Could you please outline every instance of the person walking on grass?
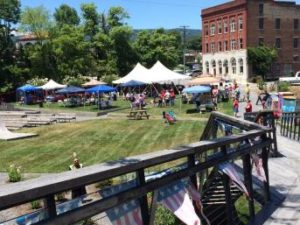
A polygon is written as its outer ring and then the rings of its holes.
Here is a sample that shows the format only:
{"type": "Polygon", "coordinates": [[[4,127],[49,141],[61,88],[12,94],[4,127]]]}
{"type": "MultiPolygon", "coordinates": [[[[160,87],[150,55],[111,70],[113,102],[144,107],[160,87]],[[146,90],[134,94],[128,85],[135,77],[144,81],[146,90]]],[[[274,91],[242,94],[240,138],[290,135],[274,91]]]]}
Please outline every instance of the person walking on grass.
{"type": "Polygon", "coordinates": [[[239,111],[239,103],[238,98],[235,98],[234,103],[233,101],[233,106],[234,116],[237,117],[239,116],[237,115],[239,111]]]}

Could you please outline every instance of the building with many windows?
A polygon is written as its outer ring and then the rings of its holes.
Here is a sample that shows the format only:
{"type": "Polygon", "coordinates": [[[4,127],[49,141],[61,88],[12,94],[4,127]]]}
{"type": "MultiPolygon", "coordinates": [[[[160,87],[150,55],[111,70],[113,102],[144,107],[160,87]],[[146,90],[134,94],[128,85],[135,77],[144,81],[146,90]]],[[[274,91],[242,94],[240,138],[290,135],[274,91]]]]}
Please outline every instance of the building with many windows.
{"type": "Polygon", "coordinates": [[[270,70],[270,74],[274,77],[282,76],[300,70],[300,59],[299,61],[300,49],[299,43],[300,33],[299,21],[300,19],[300,6],[293,2],[269,0],[235,0],[230,2],[202,10],[202,25],[203,73],[241,81],[247,81],[252,75],[252,69],[247,62],[247,47],[255,47],[264,44],[271,47],[276,47],[279,53],[279,57],[270,70]]]}

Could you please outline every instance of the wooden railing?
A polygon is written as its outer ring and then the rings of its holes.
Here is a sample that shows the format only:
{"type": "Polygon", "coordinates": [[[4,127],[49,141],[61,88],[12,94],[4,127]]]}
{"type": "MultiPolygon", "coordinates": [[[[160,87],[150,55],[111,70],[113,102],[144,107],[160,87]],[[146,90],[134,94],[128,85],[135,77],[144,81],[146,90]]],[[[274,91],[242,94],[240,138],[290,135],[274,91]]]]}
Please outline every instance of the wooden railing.
{"type": "Polygon", "coordinates": [[[268,134],[268,137],[275,141],[273,141],[270,151],[271,155],[271,156],[276,157],[280,156],[279,155],[277,144],[276,131],[277,133],[276,127],[276,123],[274,115],[274,111],[270,110],[262,110],[264,111],[260,111],[254,112],[244,113],[244,119],[250,121],[269,127],[272,129],[272,132],[268,134]]]}
{"type": "Polygon", "coordinates": [[[298,111],[299,112],[294,112],[282,113],[282,115],[280,125],[280,131],[281,135],[289,138],[295,140],[300,141],[300,112],[298,111]]]}
{"type": "MultiPolygon", "coordinates": [[[[70,171],[8,185],[0,190],[0,211],[39,199],[45,199],[45,209],[48,215],[46,219],[37,224],[71,224],[93,216],[133,199],[139,200],[144,225],[151,225],[152,217],[150,202],[147,196],[157,189],[173,182],[179,181],[183,178],[190,178],[191,182],[197,187],[199,187],[202,171],[206,171],[210,168],[216,168],[220,163],[242,159],[242,167],[245,185],[249,191],[248,206],[249,213],[251,220],[255,219],[253,192],[253,179],[251,163],[251,153],[259,151],[262,157],[263,163],[263,167],[268,181],[263,183],[263,190],[265,202],[270,200],[269,178],[268,171],[268,163],[269,147],[274,141],[267,136],[273,131],[269,128],[252,122],[241,120],[218,113],[212,113],[202,138],[209,137],[205,140],[175,148],[127,158],[83,168],[76,171],[70,171]],[[109,197],[96,200],[72,210],[58,215],[55,200],[55,195],[62,192],[85,186],[109,179],[132,173],[136,174],[137,186],[109,197]],[[213,133],[209,127],[215,120],[219,120],[233,126],[241,128],[244,132],[218,138],[209,138],[213,133]],[[178,160],[186,165],[180,169],[160,178],[148,181],[145,178],[146,172],[152,168],[167,167],[173,167],[178,160]],[[206,156],[204,161],[200,159],[201,154],[206,156]]],[[[227,224],[233,225],[232,207],[234,207],[232,200],[229,180],[225,176],[224,181],[224,186],[227,204],[226,217],[227,224]]],[[[211,221],[211,224],[224,224],[217,221],[211,221]]]]}

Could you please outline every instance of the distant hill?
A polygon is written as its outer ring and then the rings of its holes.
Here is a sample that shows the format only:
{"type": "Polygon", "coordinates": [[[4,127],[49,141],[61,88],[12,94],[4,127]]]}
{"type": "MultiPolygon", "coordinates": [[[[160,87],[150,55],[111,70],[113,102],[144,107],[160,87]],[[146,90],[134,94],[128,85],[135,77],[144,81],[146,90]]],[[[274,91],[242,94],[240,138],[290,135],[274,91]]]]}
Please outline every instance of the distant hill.
{"type": "MultiPolygon", "coordinates": [[[[201,30],[199,29],[186,29],[186,36],[187,40],[194,37],[198,36],[198,38],[201,34],[201,30]]],[[[155,30],[153,29],[134,29],[133,32],[134,32],[133,37],[134,40],[138,32],[145,30],[152,31],[150,30],[155,30]]],[[[184,29],[176,28],[174,29],[164,29],[167,31],[171,31],[169,32],[176,31],[182,34],[183,30],[184,29]]]]}

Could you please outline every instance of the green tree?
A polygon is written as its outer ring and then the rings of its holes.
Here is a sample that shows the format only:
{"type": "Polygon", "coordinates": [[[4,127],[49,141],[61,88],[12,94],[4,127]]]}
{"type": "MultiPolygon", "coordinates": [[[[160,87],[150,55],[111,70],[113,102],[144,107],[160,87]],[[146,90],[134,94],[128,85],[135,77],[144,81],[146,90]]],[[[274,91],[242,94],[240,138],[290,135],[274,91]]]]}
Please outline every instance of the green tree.
{"type": "Polygon", "coordinates": [[[93,37],[99,30],[99,21],[100,23],[99,17],[100,17],[97,11],[97,7],[96,6],[94,3],[87,3],[85,4],[81,4],[81,7],[82,15],[84,19],[84,31],[87,36],[93,37]]]}
{"type": "Polygon", "coordinates": [[[253,72],[257,75],[261,75],[264,79],[270,70],[273,63],[277,58],[278,57],[278,53],[276,49],[265,46],[261,46],[257,47],[249,47],[248,50],[248,59],[253,68],[253,72]]]}
{"type": "Polygon", "coordinates": [[[119,7],[111,7],[109,10],[109,12],[107,18],[107,22],[110,27],[124,26],[124,20],[130,18],[128,13],[123,9],[125,8],[119,7]]]}
{"type": "Polygon", "coordinates": [[[201,51],[202,49],[202,40],[201,36],[197,37],[199,36],[195,36],[193,37],[188,40],[187,41],[187,49],[201,51]]]}
{"type": "Polygon", "coordinates": [[[12,72],[13,72],[13,67],[16,67],[15,62],[16,64],[16,51],[14,43],[11,37],[11,30],[12,24],[16,24],[19,20],[20,16],[20,0],[9,0],[11,1],[4,0],[0,0],[0,59],[0,92],[5,92],[10,89],[14,87],[14,84],[18,81],[12,72]]]}
{"type": "Polygon", "coordinates": [[[24,31],[33,33],[37,38],[39,41],[46,39],[48,36],[51,25],[50,20],[49,13],[43,6],[39,6],[37,7],[26,7],[22,13],[21,16],[21,27],[24,31]]]}
{"type": "Polygon", "coordinates": [[[75,26],[79,25],[80,21],[80,19],[77,13],[77,11],[66,4],[62,4],[60,7],[55,9],[54,17],[56,22],[59,27],[61,27],[64,25],[71,25],[75,26]]]}
{"type": "Polygon", "coordinates": [[[170,68],[174,68],[179,62],[181,58],[180,55],[181,55],[179,37],[178,33],[169,33],[162,29],[151,31],[143,31],[139,32],[136,39],[134,43],[134,47],[139,56],[142,63],[149,67],[151,67],[158,59],[165,65],[170,68]]]}

